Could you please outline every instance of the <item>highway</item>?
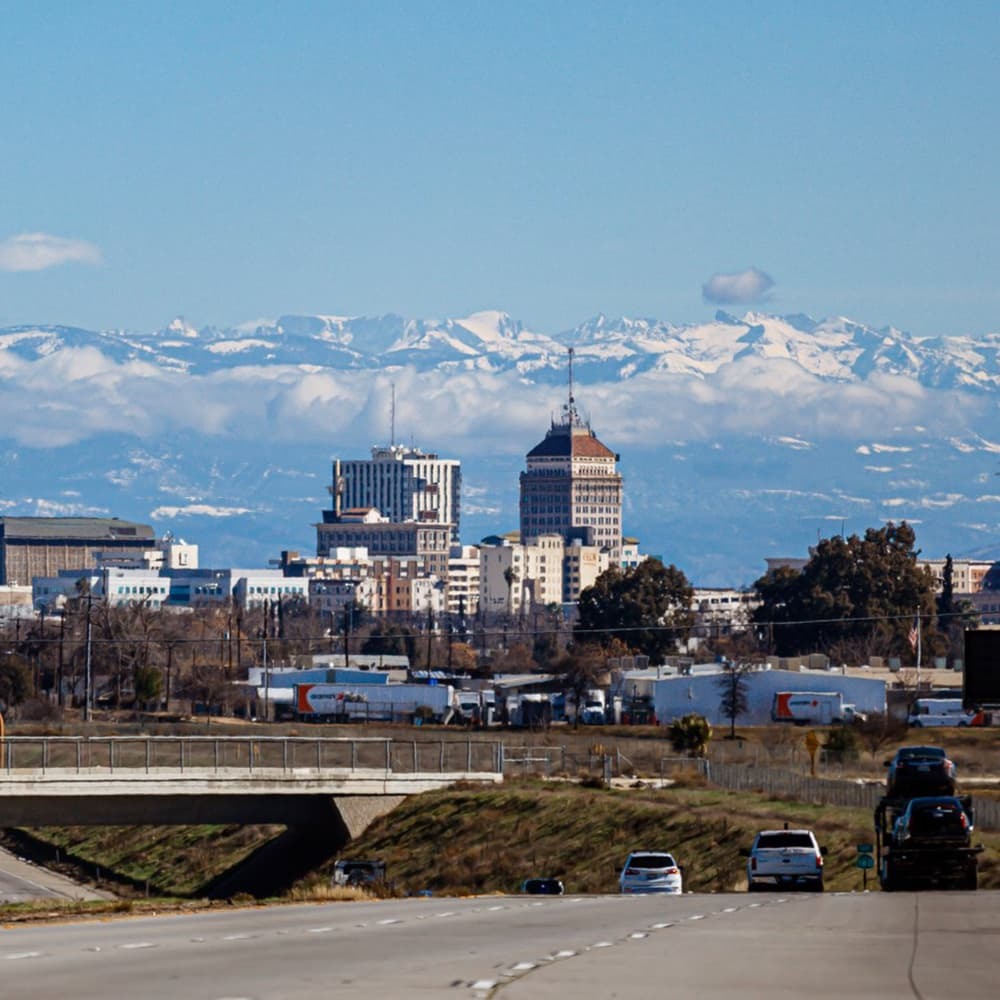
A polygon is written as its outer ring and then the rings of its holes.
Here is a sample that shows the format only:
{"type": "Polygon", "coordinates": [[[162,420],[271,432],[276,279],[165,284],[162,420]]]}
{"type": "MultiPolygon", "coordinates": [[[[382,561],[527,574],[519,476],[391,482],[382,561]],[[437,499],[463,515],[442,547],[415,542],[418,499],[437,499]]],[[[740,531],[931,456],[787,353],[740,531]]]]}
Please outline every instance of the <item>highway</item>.
{"type": "Polygon", "coordinates": [[[571,996],[644,1000],[656,996],[696,997],[700,1000],[776,997],[973,1000],[996,996],[996,945],[1000,937],[1000,894],[972,893],[777,895],[686,895],[682,897],[521,897],[439,898],[287,906],[0,929],[0,979],[3,995],[34,1000],[146,998],[150,1000],[315,1000],[317,996],[533,1000],[571,996]]]}
{"type": "Polygon", "coordinates": [[[15,856],[6,850],[0,849],[0,902],[9,903],[31,902],[46,899],[102,899],[111,898],[108,894],[92,890],[43,867],[36,866],[15,856]]]}

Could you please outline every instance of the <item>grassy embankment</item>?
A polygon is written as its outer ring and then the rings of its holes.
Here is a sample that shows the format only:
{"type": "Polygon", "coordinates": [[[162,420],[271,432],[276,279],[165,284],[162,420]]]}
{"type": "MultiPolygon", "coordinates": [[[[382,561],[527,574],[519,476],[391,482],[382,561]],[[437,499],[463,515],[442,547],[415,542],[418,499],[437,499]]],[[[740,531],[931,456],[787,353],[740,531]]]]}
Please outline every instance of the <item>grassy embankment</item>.
{"type": "MultiPolygon", "coordinates": [[[[403,894],[428,889],[438,894],[515,892],[523,879],[534,874],[561,876],[569,892],[616,892],[616,872],[630,849],[657,848],[672,850],[685,870],[686,888],[695,891],[721,891],[744,888],[744,859],[738,854],[758,829],[788,824],[811,827],[828,850],[825,879],[829,890],[860,889],[862,874],[854,865],[857,844],[873,840],[868,812],[786,801],[774,797],[701,788],[608,790],[569,783],[523,780],[492,788],[460,788],[414,797],[377,822],[342,853],[356,857],[378,857],[386,860],[394,891],[403,894]]],[[[180,899],[200,897],[209,884],[280,833],[275,827],[83,828],[32,830],[36,844],[58,845],[62,859],[73,858],[86,876],[97,865],[108,884],[134,901],[105,904],[104,913],[166,904],[144,900],[146,880],[152,896],[180,899]]],[[[329,881],[333,858],[329,858],[285,893],[285,899],[330,898],[329,881]]],[[[1000,887],[1000,834],[982,836],[988,847],[981,866],[981,886],[1000,887]]],[[[74,912],[102,912],[99,903],[73,907],[74,912]]],[[[2,911],[9,919],[19,910],[2,911]]]]}
{"type": "MultiPolygon", "coordinates": [[[[499,789],[455,789],[411,799],[375,824],[341,855],[384,857],[397,892],[431,889],[439,893],[515,891],[523,878],[536,874],[559,874],[571,892],[615,891],[615,870],[634,847],[662,847],[674,851],[685,867],[687,888],[712,891],[742,886],[743,859],[737,854],[759,828],[788,822],[813,827],[829,851],[826,882],[832,889],[854,889],[861,885],[861,872],[854,867],[855,845],[873,840],[868,812],[786,802],[779,798],[702,788],[604,790],[571,784],[509,780],[499,789]]],[[[271,846],[271,857],[283,850],[283,827],[196,827],[66,827],[7,832],[0,839],[17,852],[56,867],[80,881],[97,882],[124,898],[109,904],[68,904],[79,913],[163,907],[167,897],[186,907],[214,892],[232,869],[271,846]]],[[[770,727],[742,730],[738,741],[714,741],[709,755],[733,762],[803,767],[802,732],[770,727]]],[[[995,730],[939,733],[908,733],[904,742],[936,742],[947,746],[967,779],[996,774],[1000,768],[1000,748],[995,730]]],[[[655,774],[670,751],[660,731],[617,731],[607,728],[598,737],[609,750],[621,751],[639,773],[655,774]]],[[[555,728],[547,734],[516,734],[519,744],[567,747],[580,761],[599,734],[555,728]]],[[[856,761],[826,775],[873,779],[885,773],[881,762],[895,747],[863,749],[856,761]]],[[[1000,887],[1000,833],[977,836],[988,848],[981,860],[981,886],[1000,887]]],[[[327,896],[332,858],[317,857],[312,875],[294,880],[295,892],[327,896]]],[[[48,903],[0,909],[5,916],[34,909],[54,910],[48,903]]],[[[463,739],[472,734],[443,729],[432,738],[463,739]]],[[[969,788],[975,796],[994,797],[994,788],[969,788]]]]}

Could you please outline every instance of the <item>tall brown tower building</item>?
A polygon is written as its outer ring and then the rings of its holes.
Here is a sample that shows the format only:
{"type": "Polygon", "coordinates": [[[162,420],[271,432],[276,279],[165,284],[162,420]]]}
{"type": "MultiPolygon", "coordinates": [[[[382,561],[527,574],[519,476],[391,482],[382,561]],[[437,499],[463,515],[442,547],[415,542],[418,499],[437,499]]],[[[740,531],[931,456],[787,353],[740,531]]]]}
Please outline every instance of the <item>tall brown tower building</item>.
{"type": "Polygon", "coordinates": [[[573,352],[570,348],[569,396],[560,423],[554,420],[544,439],[527,454],[527,468],[520,476],[520,527],[522,543],[544,534],[560,533],[567,541],[578,539],[608,551],[612,565],[620,564],[622,549],[622,512],[623,480],[616,470],[617,455],[603,444],[581,419],[576,409],[573,393],[572,366],[573,352]]]}

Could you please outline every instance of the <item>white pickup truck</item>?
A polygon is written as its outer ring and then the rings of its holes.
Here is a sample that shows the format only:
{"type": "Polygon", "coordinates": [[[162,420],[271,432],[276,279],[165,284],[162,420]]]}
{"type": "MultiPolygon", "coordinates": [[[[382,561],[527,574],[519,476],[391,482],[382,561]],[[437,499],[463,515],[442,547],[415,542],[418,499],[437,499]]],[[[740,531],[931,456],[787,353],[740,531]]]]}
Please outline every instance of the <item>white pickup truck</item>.
{"type": "Polygon", "coordinates": [[[753,892],[768,890],[799,889],[817,892],[823,892],[823,857],[827,850],[820,847],[812,831],[800,829],[763,830],[756,836],[752,848],[741,851],[748,858],[747,865],[748,891],[753,892]]]}

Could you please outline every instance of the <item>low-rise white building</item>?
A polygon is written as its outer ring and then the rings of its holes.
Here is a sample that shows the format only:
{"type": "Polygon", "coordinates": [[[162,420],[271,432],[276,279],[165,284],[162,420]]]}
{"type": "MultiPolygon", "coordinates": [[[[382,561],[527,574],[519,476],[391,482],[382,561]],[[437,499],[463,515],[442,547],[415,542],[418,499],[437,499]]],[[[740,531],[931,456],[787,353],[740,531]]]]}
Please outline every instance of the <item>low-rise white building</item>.
{"type": "Polygon", "coordinates": [[[454,546],[449,557],[447,609],[452,616],[474,616],[478,610],[480,597],[480,546],[454,546]]]}

